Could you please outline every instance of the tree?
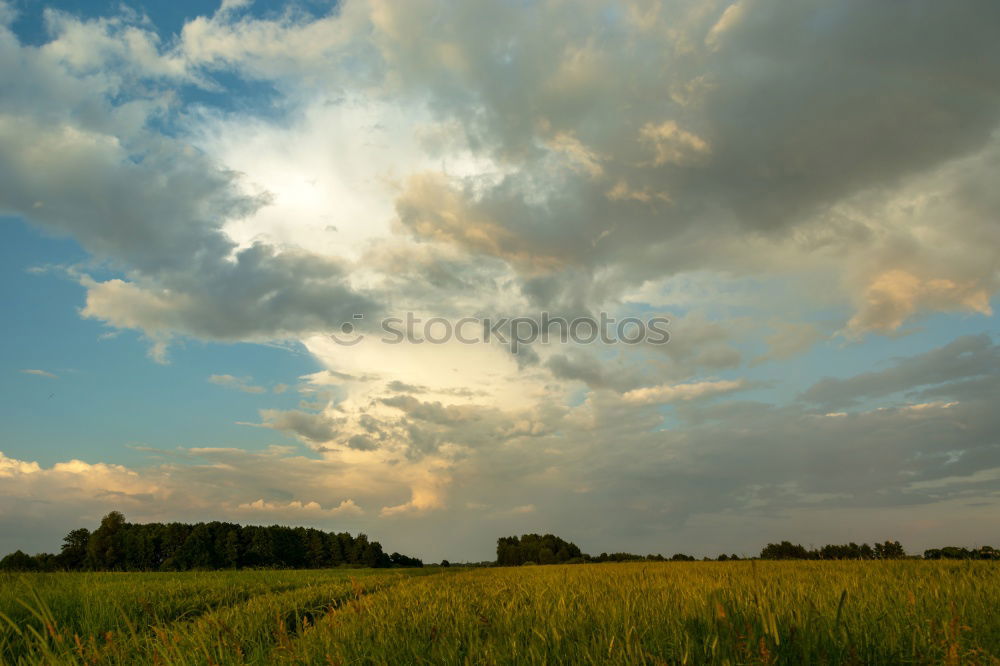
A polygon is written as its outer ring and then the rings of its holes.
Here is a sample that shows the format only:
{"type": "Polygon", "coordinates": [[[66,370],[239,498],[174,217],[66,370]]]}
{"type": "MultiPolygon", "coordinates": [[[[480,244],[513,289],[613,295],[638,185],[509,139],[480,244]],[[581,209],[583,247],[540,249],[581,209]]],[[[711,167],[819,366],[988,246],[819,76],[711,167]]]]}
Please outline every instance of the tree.
{"type": "Polygon", "coordinates": [[[213,546],[214,541],[210,524],[199,523],[193,529],[175,557],[179,567],[186,570],[191,569],[211,569],[218,568],[222,565],[221,558],[216,558],[213,546]]]}
{"type": "Polygon", "coordinates": [[[819,551],[819,558],[826,560],[842,560],[851,559],[855,560],[866,559],[872,559],[874,554],[870,547],[866,544],[861,546],[851,541],[848,545],[825,545],[819,551]]]}
{"type": "Polygon", "coordinates": [[[497,542],[497,565],[502,566],[517,566],[530,562],[535,562],[541,564],[553,564],[567,562],[578,559],[582,559],[583,555],[579,548],[576,544],[564,540],[554,535],[525,534],[519,537],[515,536],[499,538],[497,542]]]}
{"type": "Polygon", "coordinates": [[[906,557],[905,551],[899,541],[886,541],[881,544],[875,544],[874,553],[876,559],[902,559],[906,557]]]}
{"type": "Polygon", "coordinates": [[[1000,553],[989,546],[970,549],[962,547],[948,546],[941,548],[937,548],[925,550],[923,555],[924,559],[982,559],[987,560],[1000,559],[1000,553]]]}
{"type": "Polygon", "coordinates": [[[69,570],[79,570],[84,568],[86,564],[90,531],[85,528],[79,528],[71,531],[64,537],[60,552],[57,558],[57,566],[69,570]]]}
{"type": "Polygon", "coordinates": [[[37,563],[35,559],[20,550],[18,550],[0,559],[0,570],[7,571],[15,571],[19,572],[34,571],[37,567],[37,563]]]}
{"type": "Polygon", "coordinates": [[[50,553],[39,553],[31,557],[34,563],[34,570],[44,572],[51,572],[58,569],[57,556],[50,553]]]}
{"type": "Polygon", "coordinates": [[[317,530],[309,530],[307,538],[308,542],[307,555],[310,567],[315,568],[323,567],[329,564],[329,550],[323,533],[317,530]]]}
{"type": "Polygon", "coordinates": [[[247,529],[251,531],[250,538],[250,546],[247,553],[249,564],[253,566],[263,567],[274,566],[275,562],[272,536],[269,529],[262,527],[252,527],[247,529]]]}
{"type": "Polygon", "coordinates": [[[122,538],[125,526],[125,518],[123,514],[117,511],[111,511],[102,519],[100,527],[92,534],[88,542],[88,564],[90,568],[108,570],[120,569],[124,563],[122,547],[122,538]]]}
{"type": "Polygon", "coordinates": [[[330,536],[329,543],[329,561],[332,566],[336,566],[345,563],[345,557],[341,543],[340,535],[334,534],[330,536]]]}
{"type": "Polygon", "coordinates": [[[378,568],[391,566],[391,561],[389,556],[384,553],[379,542],[367,542],[361,554],[359,563],[370,568],[378,568]]]}
{"type": "Polygon", "coordinates": [[[389,557],[391,564],[390,566],[407,568],[412,567],[423,567],[423,561],[417,558],[408,557],[397,552],[393,552],[389,557]]]}
{"type": "Polygon", "coordinates": [[[783,541],[778,544],[771,543],[764,547],[761,552],[761,559],[777,560],[792,559],[812,559],[808,550],[799,544],[793,544],[788,541],[783,541]]]}

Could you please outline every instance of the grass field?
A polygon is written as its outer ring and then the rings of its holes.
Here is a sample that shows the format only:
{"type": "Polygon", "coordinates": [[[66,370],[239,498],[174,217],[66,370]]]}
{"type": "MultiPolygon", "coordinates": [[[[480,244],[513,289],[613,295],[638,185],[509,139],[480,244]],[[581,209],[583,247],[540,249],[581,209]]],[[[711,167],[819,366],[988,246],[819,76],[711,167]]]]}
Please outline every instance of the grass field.
{"type": "Polygon", "coordinates": [[[0,654],[4,663],[92,663],[225,664],[234,663],[351,664],[508,664],[539,663],[592,664],[929,663],[1000,664],[1000,566],[991,562],[905,561],[873,562],[743,562],[641,563],[478,569],[267,571],[192,573],[94,573],[34,574],[0,577],[0,654]]]}

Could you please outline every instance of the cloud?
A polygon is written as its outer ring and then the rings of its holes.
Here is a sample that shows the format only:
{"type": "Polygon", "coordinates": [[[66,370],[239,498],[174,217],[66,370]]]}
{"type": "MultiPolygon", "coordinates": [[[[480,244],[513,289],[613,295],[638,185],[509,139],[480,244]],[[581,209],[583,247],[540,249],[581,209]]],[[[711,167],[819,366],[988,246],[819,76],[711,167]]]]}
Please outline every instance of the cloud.
{"type": "Polygon", "coordinates": [[[990,291],[977,281],[959,283],[946,278],[922,279],[916,275],[896,268],[876,275],[865,289],[863,304],[858,313],[846,324],[849,332],[875,330],[885,332],[895,331],[920,308],[942,311],[953,310],[965,310],[986,315],[992,314],[990,303],[990,291]]]}
{"type": "MultiPolygon", "coordinates": [[[[732,549],[725,539],[756,540],[793,524],[815,530],[816,516],[850,518],[874,541],[911,505],[943,519],[965,515],[961,502],[995,502],[996,350],[989,336],[970,336],[852,377],[786,379],[782,363],[814,347],[826,325],[860,347],[869,335],[895,335],[929,312],[988,314],[1000,284],[999,82],[996,2],[921,4],[756,0],[629,4],[612,13],[603,2],[465,3],[444,13],[436,0],[391,3],[348,0],[322,16],[291,10],[259,15],[245,2],[227,0],[214,15],[192,19],[170,40],[129,10],[92,21],[48,11],[48,42],[28,47],[12,34],[10,5],[0,9],[0,213],[22,216],[48,233],[75,238],[90,258],[69,271],[86,293],[81,316],[144,334],[159,361],[177,338],[301,345],[322,370],[302,378],[299,409],[261,409],[259,426],[289,434],[305,446],[256,452],[208,447],[172,453],[165,462],[133,467],[73,460],[53,464],[0,457],[0,534],[51,515],[62,526],[122,505],[132,518],[274,515],[283,520],[348,521],[373,531],[383,525],[438,559],[470,544],[484,558],[497,534],[523,528],[566,531],[598,552],[623,540],[657,552],[672,537],[732,549]],[[408,309],[422,316],[527,316],[543,309],[557,315],[668,312],[671,342],[616,350],[537,345],[518,358],[493,345],[386,345],[377,341],[379,315],[408,309]],[[734,396],[771,371],[800,400],[772,405],[734,396]],[[363,312],[362,343],[346,349],[326,335],[363,312]],[[223,84],[234,79],[278,91],[265,101],[223,84]],[[533,513],[496,511],[469,519],[458,507],[538,507],[533,513]],[[217,107],[195,89],[241,103],[217,107]]],[[[250,379],[218,374],[210,382],[264,395],[250,379]]]]}
{"type": "Polygon", "coordinates": [[[765,339],[769,348],[767,352],[753,359],[752,366],[771,360],[782,360],[791,358],[803,353],[826,336],[814,324],[803,322],[777,322],[773,324],[774,332],[765,339]]]}
{"type": "Polygon", "coordinates": [[[338,419],[319,414],[297,410],[264,409],[260,411],[262,421],[261,426],[293,434],[313,444],[320,444],[332,441],[340,432],[338,419]]]}
{"type": "Polygon", "coordinates": [[[373,50],[363,37],[369,25],[366,5],[355,2],[346,3],[327,15],[315,18],[301,12],[285,11],[271,18],[240,17],[235,11],[243,3],[233,2],[224,4],[216,14],[210,17],[201,16],[187,22],[182,29],[175,51],[191,67],[213,71],[234,68],[255,79],[280,80],[286,78],[310,78],[326,75],[317,81],[332,83],[330,68],[338,63],[346,64],[353,58],[357,59],[354,67],[345,67],[343,72],[354,72],[359,66],[363,75],[372,65],[373,50]]]}
{"type": "MultiPolygon", "coordinates": [[[[170,44],[129,13],[89,21],[49,11],[50,43],[31,51],[5,30],[3,51],[13,92],[0,110],[2,205],[57,233],[73,235],[98,259],[110,259],[124,274],[110,279],[81,278],[89,293],[84,315],[147,334],[159,359],[174,336],[253,341],[294,338],[334,328],[357,312],[379,310],[400,281],[344,259],[384,255],[419,241],[439,256],[452,247],[455,267],[495,262],[520,276],[526,298],[538,294],[537,279],[549,279],[548,291],[589,307],[650,281],[697,270],[765,272],[814,264],[836,271],[837,262],[818,251],[851,256],[841,267],[843,298],[857,307],[844,329],[853,335],[892,331],[923,311],[962,309],[986,314],[996,288],[997,254],[979,217],[992,192],[976,183],[987,170],[948,166],[964,156],[994,165],[991,135],[1000,117],[997,90],[983,64],[997,48],[984,24],[996,8],[986,2],[958,11],[930,7],[921,21],[898,7],[849,2],[834,13],[816,0],[790,9],[770,0],[678,4],[610,20],[599,3],[542,3],[532,18],[515,6],[482,4],[434,23],[435,3],[421,0],[402,7],[351,1],[321,17],[292,11],[260,18],[231,3],[189,22],[170,44]],[[172,105],[177,86],[218,87],[211,76],[221,70],[280,86],[288,106],[274,119],[207,109],[181,116],[172,105]],[[909,215],[876,215],[922,183],[934,172],[944,196],[924,203],[929,218],[914,226],[909,215]],[[339,170],[313,158],[311,147],[346,143],[339,170]],[[182,131],[169,137],[151,130],[158,118],[175,120],[182,131]],[[931,217],[947,220],[949,245],[933,239],[931,217]],[[426,39],[414,40],[402,26],[429,24],[426,39]],[[876,108],[864,101],[874,89],[883,102],[876,108]],[[969,51],[982,56],[969,63],[955,54],[969,51]],[[95,210],[93,201],[116,202],[109,210],[95,210]],[[979,256],[967,265],[956,260],[968,252],[979,256]]],[[[468,274],[437,263],[406,287],[441,305],[468,274]]]]}
{"type": "Polygon", "coordinates": [[[121,465],[100,463],[92,464],[76,459],[55,463],[50,467],[43,467],[36,462],[11,458],[0,452],[0,477],[3,481],[5,506],[41,501],[46,504],[81,501],[89,503],[117,502],[126,507],[149,501],[153,498],[165,496],[164,490],[156,480],[146,478],[121,465]]]}
{"type": "Polygon", "coordinates": [[[267,390],[262,387],[251,384],[253,378],[247,377],[237,377],[227,374],[213,374],[207,379],[211,383],[248,393],[257,394],[265,393],[267,390]]]}
{"type": "Polygon", "coordinates": [[[314,501],[305,502],[293,500],[286,503],[276,502],[267,502],[261,498],[252,502],[244,503],[237,506],[237,510],[274,514],[286,514],[294,516],[306,514],[310,515],[335,516],[347,514],[356,515],[361,515],[365,512],[350,499],[345,499],[338,505],[325,509],[318,503],[314,501]]]}
{"type": "MultiPolygon", "coordinates": [[[[535,25],[561,25],[557,33],[531,26],[516,8],[490,10],[490,27],[517,44],[501,58],[482,57],[481,13],[451,17],[419,42],[405,39],[398,28],[430,11],[426,3],[381,9],[375,21],[385,61],[401,70],[408,85],[429,91],[441,112],[471,133],[494,155],[516,166],[498,178],[449,184],[426,173],[399,197],[400,219],[420,237],[457,244],[468,251],[502,258],[530,276],[581,264],[628,283],[690,268],[733,269],[734,258],[725,236],[758,243],[756,272],[815,254],[800,241],[851,197],[883,188],[899,191],[912,178],[986,148],[1000,115],[997,90],[980,64],[968,68],[956,54],[965,51],[942,26],[967,24],[974,47],[990,53],[996,47],[978,23],[995,9],[984,4],[919,20],[897,8],[850,2],[833,15],[817,3],[803,3],[790,11],[780,3],[762,1],[700,7],[681,4],[670,18],[661,16],[665,31],[634,31],[590,16],[597,6],[567,7],[545,3],[535,25]],[[552,145],[557,137],[571,137],[600,159],[602,187],[593,187],[596,170],[553,170],[547,151],[532,151],[532,145],[552,145]],[[627,70],[644,39],[664,41],[656,50],[659,66],[642,67],[643,85],[604,73],[627,70]],[[431,45],[446,42],[454,56],[445,63],[431,45]],[[605,25],[600,42],[589,41],[586,26],[605,25]],[[679,91],[675,96],[653,100],[639,91],[679,91]],[[876,108],[862,101],[874,89],[885,103],[876,108]],[[580,61],[588,64],[590,75],[567,76],[580,61]],[[691,34],[708,35],[709,48],[703,50],[691,34]],[[610,113],[608,100],[630,100],[610,113]],[[649,206],[654,194],[672,205],[649,206]]],[[[946,275],[930,277],[954,282],[943,296],[918,299],[929,310],[961,305],[985,313],[983,296],[993,292],[997,252],[985,251],[991,258],[963,282],[946,275]]],[[[876,219],[855,219],[832,239],[844,252],[875,261],[868,238],[874,233],[907,234],[922,253],[941,256],[940,247],[906,231],[902,217],[890,231],[876,219]]],[[[959,227],[978,223],[966,214],[954,218],[959,227]]],[[[862,312],[855,324],[864,327],[872,318],[862,312]]],[[[918,313],[904,308],[903,318],[918,313]]]]}
{"type": "MultiPolygon", "coordinates": [[[[21,93],[0,102],[0,209],[20,214],[52,232],[71,235],[98,260],[107,260],[127,277],[97,280],[84,273],[79,280],[89,293],[82,314],[121,328],[137,328],[160,345],[177,334],[224,340],[284,338],[300,332],[330,329],[354,312],[373,309],[373,301],[347,288],[341,262],[294,248],[280,249],[262,242],[239,248],[221,229],[227,221],[245,217],[267,202],[267,193],[248,194],[237,177],[181,140],[156,134],[144,127],[145,121],[160,111],[157,97],[111,101],[121,81],[91,80],[78,72],[81,67],[117,72],[103,54],[92,64],[66,60],[79,49],[66,43],[78,24],[63,16],[57,25],[59,37],[40,51],[20,47],[10,33],[0,32],[0,57],[21,93]],[[29,104],[39,104],[51,110],[41,114],[29,104]],[[94,108],[94,114],[80,114],[80,107],[94,108]]],[[[144,70],[145,77],[163,75],[144,70]]]]}
{"type": "Polygon", "coordinates": [[[392,540],[420,556],[486,558],[499,532],[559,529],[596,553],[625,538],[641,550],[666,551],[671,538],[733,552],[780,536],[792,524],[821,539],[876,540],[898,527],[909,538],[908,548],[927,547],[958,532],[900,528],[904,508],[920,507],[921,515],[944,519],[965,513],[964,502],[993,502],[1000,452],[992,435],[997,429],[998,374],[976,370],[993,352],[983,340],[961,338],[934,353],[902,359],[878,376],[867,373],[844,379],[837,392],[871,396],[925,386],[928,375],[937,381],[938,397],[901,400],[900,404],[831,416],[803,404],[778,405],[757,402],[697,400],[725,387],[709,383],[638,393],[631,400],[598,390],[572,408],[529,413],[421,401],[409,396],[392,407],[378,403],[343,407],[345,433],[385,432],[379,449],[330,448],[316,457],[299,456],[291,446],[258,452],[220,448],[178,450],[161,463],[135,467],[72,461],[51,465],[0,456],[0,517],[47,515],[58,525],[94,524],[110,508],[123,508],[132,521],[178,515],[243,520],[262,513],[293,524],[350,525],[374,534],[391,528],[392,540]],[[469,512],[467,506],[536,507],[534,513],[469,512]],[[661,399],[675,400],[669,428],[656,407],[661,399]],[[824,516],[824,530],[808,527],[810,516],[824,516]],[[980,382],[974,391],[961,383],[972,377],[980,382]],[[366,512],[347,511],[345,497],[366,512]],[[425,444],[427,434],[436,438],[433,448],[425,444]]]}
{"type": "Polygon", "coordinates": [[[5,1],[0,3],[0,25],[5,26],[9,26],[14,21],[18,14],[14,8],[5,1]]]}
{"type": "Polygon", "coordinates": [[[735,391],[745,388],[745,382],[738,380],[718,380],[672,385],[664,385],[632,390],[623,394],[622,398],[625,402],[637,404],[661,404],[679,401],[688,401],[735,391]]]}
{"type": "Polygon", "coordinates": [[[746,3],[739,0],[725,8],[718,20],[711,28],[705,38],[705,45],[714,51],[718,48],[725,32],[732,29],[736,26],[744,19],[744,15],[746,11],[746,3]]]}
{"type": "Polygon", "coordinates": [[[468,186],[434,173],[422,173],[413,176],[407,181],[404,191],[396,202],[399,221],[419,238],[456,244],[469,251],[497,257],[530,271],[550,269],[563,262],[555,251],[550,255],[541,255],[532,244],[505,226],[510,211],[497,211],[505,214],[500,218],[487,207],[469,200],[468,186]]]}
{"type": "Polygon", "coordinates": [[[640,130],[641,140],[651,145],[656,153],[652,164],[659,166],[669,163],[680,165],[699,159],[703,155],[710,154],[710,146],[706,141],[699,137],[678,127],[677,123],[671,119],[660,124],[647,123],[640,130]]]}
{"type": "Polygon", "coordinates": [[[57,375],[47,371],[39,369],[23,369],[19,371],[25,374],[54,379],[58,377],[57,375]]]}
{"type": "Polygon", "coordinates": [[[814,384],[802,393],[801,399],[819,405],[826,409],[835,409],[855,406],[864,402],[888,397],[902,393],[913,393],[920,389],[931,390],[935,387],[944,392],[955,388],[959,382],[968,382],[977,378],[1000,374],[1000,349],[987,334],[963,336],[943,346],[916,356],[894,360],[888,369],[869,372],[843,379],[827,377],[814,384]]]}
{"type": "Polygon", "coordinates": [[[613,364],[577,349],[572,349],[564,353],[555,353],[548,358],[546,366],[557,379],[573,381],[580,381],[593,389],[611,388],[622,391],[632,387],[641,381],[634,367],[621,363],[613,364]]]}

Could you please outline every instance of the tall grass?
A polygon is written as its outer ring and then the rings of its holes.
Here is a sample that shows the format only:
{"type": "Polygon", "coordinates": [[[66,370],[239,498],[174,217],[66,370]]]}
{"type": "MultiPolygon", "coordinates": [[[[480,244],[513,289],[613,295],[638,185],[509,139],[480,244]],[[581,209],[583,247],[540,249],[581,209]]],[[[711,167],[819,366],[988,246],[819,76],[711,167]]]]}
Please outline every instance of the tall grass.
{"type": "Polygon", "coordinates": [[[994,563],[902,562],[832,562],[640,563],[581,566],[528,567],[469,571],[452,577],[416,580],[367,601],[356,613],[330,615],[282,657],[292,663],[391,664],[752,664],[809,664],[1000,663],[1000,569],[994,563]]]}
{"type": "Polygon", "coordinates": [[[745,562],[639,563],[480,569],[269,571],[164,574],[39,574],[0,578],[0,662],[15,664],[235,664],[239,663],[364,664],[1000,664],[1000,565],[988,562],[745,562]]]}
{"type": "Polygon", "coordinates": [[[382,570],[341,569],[316,571],[270,571],[174,573],[82,573],[30,574],[0,577],[0,663],[240,663],[266,654],[283,636],[292,635],[319,616],[350,598],[398,581],[404,574],[382,570]]]}

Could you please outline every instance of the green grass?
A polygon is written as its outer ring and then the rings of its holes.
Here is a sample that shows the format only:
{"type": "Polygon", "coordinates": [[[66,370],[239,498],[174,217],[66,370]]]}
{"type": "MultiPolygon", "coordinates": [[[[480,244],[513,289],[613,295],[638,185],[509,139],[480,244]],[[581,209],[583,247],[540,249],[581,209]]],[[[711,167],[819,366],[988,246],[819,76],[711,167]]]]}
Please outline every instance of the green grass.
{"type": "Polygon", "coordinates": [[[0,662],[5,663],[236,663],[261,660],[282,641],[297,634],[323,614],[365,594],[388,587],[420,570],[401,571],[337,569],[316,571],[270,571],[166,573],[71,573],[0,575],[0,662]]]}
{"type": "Polygon", "coordinates": [[[0,612],[11,619],[0,635],[0,654],[5,663],[142,663],[179,664],[275,663],[390,664],[702,664],[841,664],[1000,664],[1000,565],[987,562],[749,562],[641,563],[460,570],[396,570],[262,571],[164,574],[40,574],[0,578],[0,612]]]}

